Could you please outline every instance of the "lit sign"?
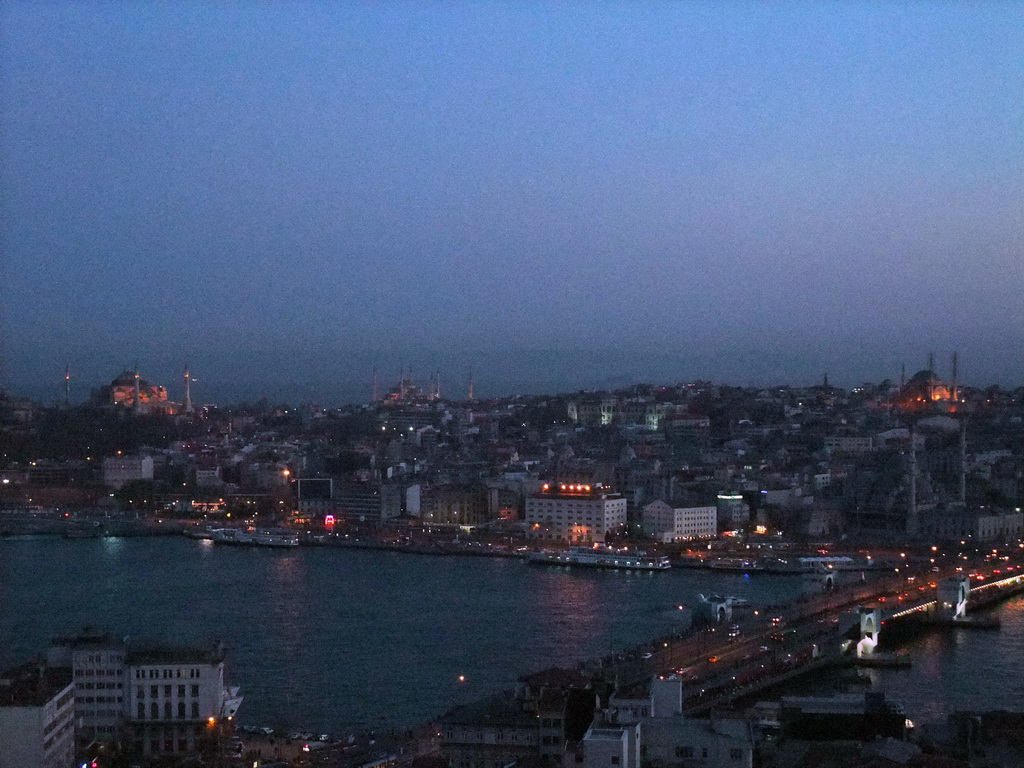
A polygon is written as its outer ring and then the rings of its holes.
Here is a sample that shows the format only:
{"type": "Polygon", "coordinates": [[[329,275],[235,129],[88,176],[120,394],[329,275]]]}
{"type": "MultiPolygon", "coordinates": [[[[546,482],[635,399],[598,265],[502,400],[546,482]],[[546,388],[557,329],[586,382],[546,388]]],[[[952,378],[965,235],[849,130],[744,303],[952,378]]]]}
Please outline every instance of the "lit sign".
{"type": "Polygon", "coordinates": [[[335,515],[329,514],[324,516],[324,526],[333,526],[335,523],[335,515]]]}

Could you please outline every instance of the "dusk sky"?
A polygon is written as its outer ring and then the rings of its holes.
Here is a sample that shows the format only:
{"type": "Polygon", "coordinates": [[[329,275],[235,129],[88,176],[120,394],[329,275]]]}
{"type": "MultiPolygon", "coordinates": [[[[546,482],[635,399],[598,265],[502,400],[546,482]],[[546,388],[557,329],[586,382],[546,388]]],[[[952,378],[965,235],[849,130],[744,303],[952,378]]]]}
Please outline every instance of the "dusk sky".
{"type": "Polygon", "coordinates": [[[560,2],[556,3],[12,2],[0,3],[0,194],[0,388],[52,402],[68,362],[79,400],[137,360],[143,375],[180,396],[180,371],[187,362],[197,377],[196,400],[273,399],[333,404],[368,398],[373,365],[388,384],[405,364],[419,379],[439,367],[445,394],[462,395],[471,368],[479,395],[547,391],[708,378],[738,384],[830,380],[847,385],[914,372],[934,350],[943,375],[956,348],[967,383],[1021,385],[1024,369],[1024,2],[560,2]]]}

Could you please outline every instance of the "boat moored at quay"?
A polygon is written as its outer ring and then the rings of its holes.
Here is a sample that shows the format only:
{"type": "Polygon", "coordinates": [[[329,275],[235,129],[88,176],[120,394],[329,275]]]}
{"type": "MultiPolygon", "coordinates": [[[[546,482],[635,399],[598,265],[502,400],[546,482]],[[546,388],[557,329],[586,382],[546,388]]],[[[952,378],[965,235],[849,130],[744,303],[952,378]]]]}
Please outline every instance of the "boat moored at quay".
{"type": "Polygon", "coordinates": [[[602,545],[596,545],[592,547],[577,546],[564,550],[544,550],[527,553],[527,562],[540,564],[578,566],[647,571],[667,570],[671,567],[668,558],[662,555],[650,555],[645,552],[614,548],[602,545]]]}
{"type": "Polygon", "coordinates": [[[286,531],[272,531],[268,530],[258,531],[230,528],[210,530],[210,539],[216,544],[226,545],[255,546],[278,548],[288,548],[297,547],[301,544],[299,538],[296,534],[286,531]]]}

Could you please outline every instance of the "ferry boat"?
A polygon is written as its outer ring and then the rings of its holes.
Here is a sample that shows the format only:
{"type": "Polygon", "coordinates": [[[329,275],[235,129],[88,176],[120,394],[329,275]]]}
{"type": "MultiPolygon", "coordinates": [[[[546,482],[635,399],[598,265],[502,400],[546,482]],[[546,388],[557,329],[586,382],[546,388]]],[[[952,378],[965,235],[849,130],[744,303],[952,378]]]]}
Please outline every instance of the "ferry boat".
{"type": "Polygon", "coordinates": [[[566,550],[544,550],[527,553],[527,560],[532,563],[558,565],[570,565],[644,571],[666,570],[671,567],[667,557],[660,555],[649,555],[645,552],[620,549],[599,545],[591,547],[576,546],[566,550]]]}
{"type": "Polygon", "coordinates": [[[292,533],[281,531],[262,531],[254,535],[254,544],[258,546],[283,548],[298,547],[300,544],[299,537],[292,533]]]}
{"type": "Polygon", "coordinates": [[[214,529],[210,532],[212,541],[216,544],[231,545],[251,545],[255,543],[255,534],[243,529],[230,528],[214,529]]]}
{"type": "Polygon", "coordinates": [[[253,532],[241,529],[226,528],[210,531],[211,538],[215,544],[255,546],[278,548],[286,548],[297,547],[301,544],[297,535],[287,531],[277,531],[265,530],[253,532]]]}
{"type": "Polygon", "coordinates": [[[706,564],[709,569],[726,571],[743,572],[760,571],[763,567],[760,562],[756,559],[740,557],[720,557],[713,559],[706,560],[706,564]]]}

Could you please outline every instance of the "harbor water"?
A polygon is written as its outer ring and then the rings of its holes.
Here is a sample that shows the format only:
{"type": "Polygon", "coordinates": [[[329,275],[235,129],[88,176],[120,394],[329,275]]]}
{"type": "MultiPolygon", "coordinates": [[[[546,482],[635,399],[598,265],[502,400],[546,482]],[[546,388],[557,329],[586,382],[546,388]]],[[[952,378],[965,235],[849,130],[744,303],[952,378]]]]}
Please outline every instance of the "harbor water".
{"type": "MultiPolygon", "coordinates": [[[[521,675],[551,666],[567,666],[683,629],[699,593],[728,594],[763,604],[791,601],[801,590],[800,577],[729,574],[687,569],[645,573],[538,566],[516,559],[427,555],[330,548],[273,549],[224,547],[185,538],[83,539],[38,538],[0,541],[0,664],[11,665],[44,653],[49,637],[92,625],[119,635],[198,643],[222,639],[228,648],[228,681],[242,686],[246,697],[238,718],[245,723],[339,733],[407,727],[434,717],[450,706],[508,688],[521,675]]],[[[1024,648],[1024,598],[1002,608],[1003,631],[921,636],[910,648],[917,662],[912,669],[877,672],[876,684],[906,705],[909,717],[932,718],[956,708],[995,708],[1024,694],[1020,676],[1011,673],[1024,648]]]]}

